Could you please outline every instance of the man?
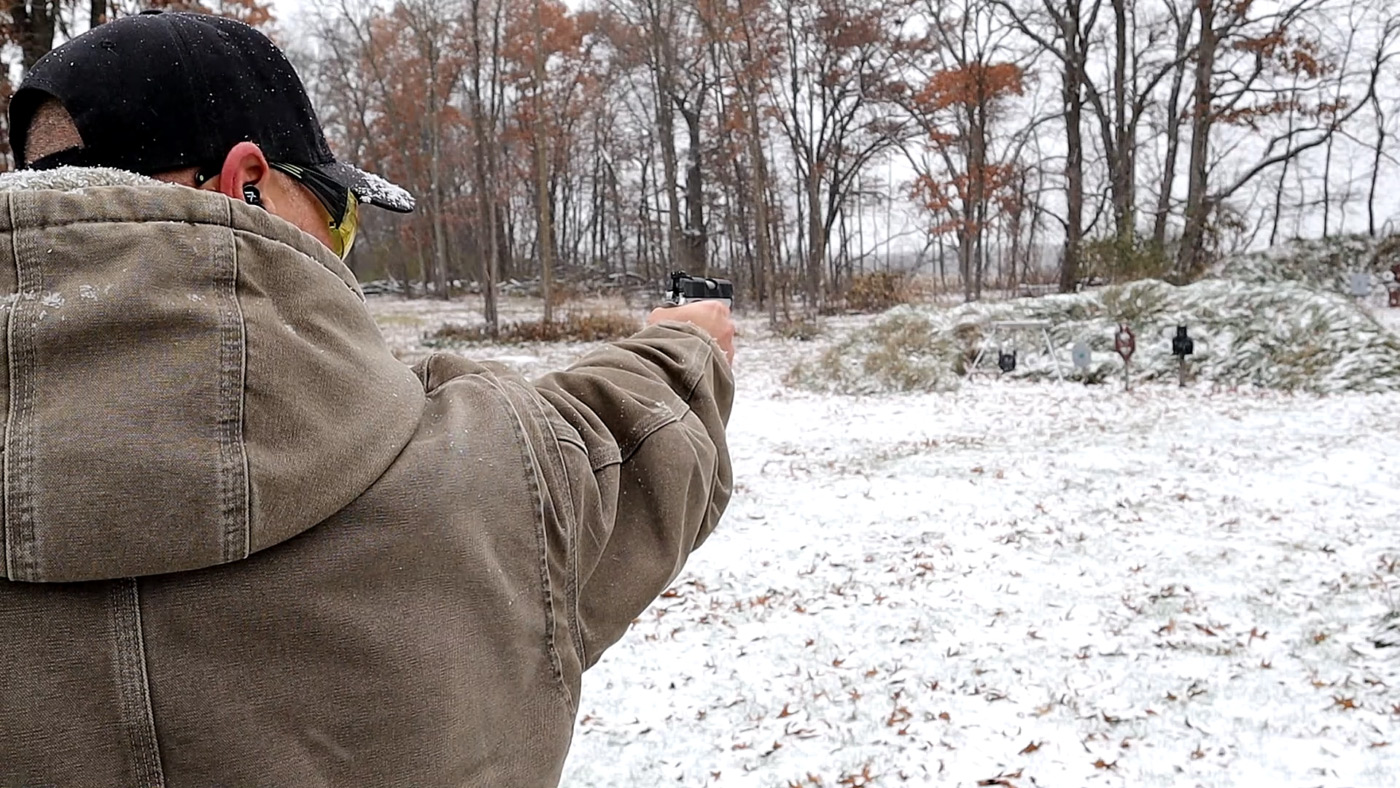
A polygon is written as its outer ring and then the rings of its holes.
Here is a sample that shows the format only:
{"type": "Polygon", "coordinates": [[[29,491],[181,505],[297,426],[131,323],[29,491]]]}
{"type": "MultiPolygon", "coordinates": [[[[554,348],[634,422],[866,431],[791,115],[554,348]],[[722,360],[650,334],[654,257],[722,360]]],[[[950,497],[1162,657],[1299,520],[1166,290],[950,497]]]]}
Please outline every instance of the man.
{"type": "Polygon", "coordinates": [[[732,325],[724,307],[703,303],[653,314],[648,328],[534,384],[461,358],[439,354],[410,370],[390,355],[341,257],[352,245],[359,204],[410,210],[409,195],[332,158],[300,82],[280,52],[251,28],[214,17],[168,13],[120,19],[73,40],[35,65],[11,108],[12,151],[25,172],[0,177],[1,403],[4,407],[0,558],[0,787],[123,788],[556,785],[577,713],[581,676],[679,572],[688,555],[713,529],[729,498],[730,470],[724,431],[731,404],[732,325]]]}

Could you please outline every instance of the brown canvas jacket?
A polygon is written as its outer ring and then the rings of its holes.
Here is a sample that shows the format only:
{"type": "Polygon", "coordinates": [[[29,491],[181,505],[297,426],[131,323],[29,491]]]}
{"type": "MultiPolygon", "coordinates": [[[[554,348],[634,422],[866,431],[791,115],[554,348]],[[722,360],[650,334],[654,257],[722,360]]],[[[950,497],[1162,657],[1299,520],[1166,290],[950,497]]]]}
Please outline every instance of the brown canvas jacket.
{"type": "Polygon", "coordinates": [[[731,477],[724,432],[733,384],[722,353],[704,334],[680,324],[657,325],[533,383],[461,358],[437,354],[411,370],[387,350],[347,268],[293,225],[222,197],[106,171],[61,171],[0,177],[0,409],[4,414],[0,557],[0,788],[150,788],[402,786],[549,786],[557,784],[577,711],[580,677],[678,573],[687,557],[712,531],[728,500],[731,477]]]}

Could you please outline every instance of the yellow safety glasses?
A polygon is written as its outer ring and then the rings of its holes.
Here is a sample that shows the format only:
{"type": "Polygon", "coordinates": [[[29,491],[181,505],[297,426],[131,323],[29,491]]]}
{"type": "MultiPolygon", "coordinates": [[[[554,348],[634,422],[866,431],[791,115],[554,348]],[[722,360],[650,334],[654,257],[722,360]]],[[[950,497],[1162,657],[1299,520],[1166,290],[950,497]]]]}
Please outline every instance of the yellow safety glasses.
{"type": "Polygon", "coordinates": [[[329,224],[332,251],[343,260],[347,258],[354,244],[357,235],[359,224],[359,204],[353,192],[347,191],[345,207],[340,222],[330,217],[329,224]]]}
{"type": "Polygon", "coordinates": [[[290,176],[309,189],[326,210],[329,218],[328,225],[330,233],[332,251],[343,260],[348,256],[354,244],[359,226],[359,202],[352,191],[318,170],[279,162],[269,162],[270,166],[290,176]]]}

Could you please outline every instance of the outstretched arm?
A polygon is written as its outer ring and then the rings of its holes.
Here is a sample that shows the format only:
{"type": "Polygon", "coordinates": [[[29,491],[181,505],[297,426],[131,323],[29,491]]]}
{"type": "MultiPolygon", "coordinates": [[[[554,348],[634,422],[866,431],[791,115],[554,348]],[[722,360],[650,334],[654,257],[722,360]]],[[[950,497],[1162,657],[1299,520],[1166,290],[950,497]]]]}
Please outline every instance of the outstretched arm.
{"type": "Polygon", "coordinates": [[[713,531],[730,497],[732,478],[725,431],[733,400],[732,356],[734,328],[725,305],[700,302],[655,312],[642,332],[590,354],[568,369],[537,380],[536,389],[572,429],[562,432],[558,442],[573,460],[564,462],[569,491],[567,503],[556,499],[554,510],[572,514],[571,584],[577,595],[576,635],[580,641],[580,661],[585,668],[595,663],[602,651],[620,639],[632,621],[674,580],[692,551],[713,531]]]}

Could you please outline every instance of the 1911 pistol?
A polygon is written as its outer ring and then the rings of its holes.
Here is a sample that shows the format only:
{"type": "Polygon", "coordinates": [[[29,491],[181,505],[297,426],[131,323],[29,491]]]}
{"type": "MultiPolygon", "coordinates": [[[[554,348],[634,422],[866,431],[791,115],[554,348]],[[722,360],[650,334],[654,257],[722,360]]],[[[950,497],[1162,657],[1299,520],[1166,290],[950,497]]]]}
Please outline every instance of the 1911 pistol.
{"type": "Polygon", "coordinates": [[[728,307],[733,305],[733,286],[731,280],[690,276],[684,272],[672,272],[671,277],[671,284],[665,299],[667,304],[677,306],[702,300],[716,300],[724,302],[728,307]]]}

